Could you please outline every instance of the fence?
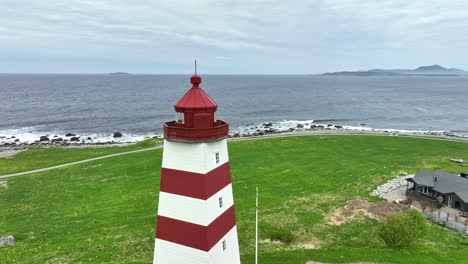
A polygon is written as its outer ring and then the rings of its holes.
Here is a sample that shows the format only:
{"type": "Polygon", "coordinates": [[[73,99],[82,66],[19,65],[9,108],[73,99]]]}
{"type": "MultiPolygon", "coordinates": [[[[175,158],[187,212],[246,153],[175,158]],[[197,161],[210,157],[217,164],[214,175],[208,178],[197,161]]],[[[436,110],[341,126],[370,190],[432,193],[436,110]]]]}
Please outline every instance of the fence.
{"type": "Polygon", "coordinates": [[[409,190],[407,192],[407,196],[413,198],[414,200],[413,206],[418,207],[428,219],[435,223],[448,228],[459,232],[463,234],[468,235],[468,218],[460,216],[458,211],[444,206],[438,201],[434,199],[413,191],[409,190]]]}
{"type": "Polygon", "coordinates": [[[436,223],[440,225],[459,232],[463,234],[468,235],[468,219],[464,217],[462,217],[455,213],[444,212],[443,210],[439,210],[435,211],[427,211],[423,213],[425,214],[427,218],[436,223]]]}

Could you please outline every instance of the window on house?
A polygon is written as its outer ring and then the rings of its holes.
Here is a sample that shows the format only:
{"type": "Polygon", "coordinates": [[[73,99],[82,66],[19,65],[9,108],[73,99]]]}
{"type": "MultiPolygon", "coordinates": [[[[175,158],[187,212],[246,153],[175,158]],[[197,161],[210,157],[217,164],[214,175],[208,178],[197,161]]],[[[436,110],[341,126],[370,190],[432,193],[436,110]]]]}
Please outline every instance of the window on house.
{"type": "Polygon", "coordinates": [[[180,112],[177,112],[177,118],[176,116],[177,123],[184,124],[184,113],[180,112]]]}
{"type": "Polygon", "coordinates": [[[221,197],[219,197],[219,207],[222,208],[223,206],[223,198],[221,197]]]}
{"type": "Polygon", "coordinates": [[[217,164],[218,164],[220,159],[219,156],[219,152],[216,152],[215,155],[215,159],[217,164]]]}
{"type": "Polygon", "coordinates": [[[226,249],[226,240],[223,240],[222,244],[223,250],[224,252],[226,249]]]}

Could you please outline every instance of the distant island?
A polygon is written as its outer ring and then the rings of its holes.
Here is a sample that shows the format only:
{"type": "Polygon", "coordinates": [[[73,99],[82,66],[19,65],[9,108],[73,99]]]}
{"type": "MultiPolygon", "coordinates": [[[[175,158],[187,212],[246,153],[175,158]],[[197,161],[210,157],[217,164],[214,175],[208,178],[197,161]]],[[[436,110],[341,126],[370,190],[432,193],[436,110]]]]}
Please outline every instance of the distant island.
{"type": "Polygon", "coordinates": [[[112,72],[114,73],[109,73],[107,74],[114,75],[127,75],[130,73],[124,72],[112,72]]]}
{"type": "Polygon", "coordinates": [[[468,76],[468,72],[460,69],[454,68],[446,68],[439,65],[431,65],[429,66],[421,66],[415,69],[388,69],[390,70],[382,69],[373,69],[365,71],[353,71],[331,72],[322,74],[322,75],[343,76],[468,76]]]}

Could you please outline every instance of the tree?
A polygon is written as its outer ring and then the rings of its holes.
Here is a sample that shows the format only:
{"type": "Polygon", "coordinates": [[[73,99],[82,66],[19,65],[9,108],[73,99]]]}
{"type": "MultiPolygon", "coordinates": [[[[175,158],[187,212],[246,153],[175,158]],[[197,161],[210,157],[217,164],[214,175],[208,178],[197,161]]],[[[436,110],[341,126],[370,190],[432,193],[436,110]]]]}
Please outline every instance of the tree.
{"type": "Polygon", "coordinates": [[[414,197],[410,196],[408,196],[407,199],[408,205],[408,209],[410,209],[412,204],[414,201],[415,200],[414,197]]]}
{"type": "Polygon", "coordinates": [[[388,247],[395,248],[407,248],[412,245],[426,233],[427,229],[427,219],[420,213],[415,210],[411,210],[406,213],[400,213],[391,215],[386,218],[382,222],[379,227],[378,232],[379,237],[383,240],[388,247]]]}
{"type": "Polygon", "coordinates": [[[419,203],[421,207],[422,212],[424,213],[426,209],[429,205],[430,203],[427,199],[423,198],[419,200],[419,203]]]}

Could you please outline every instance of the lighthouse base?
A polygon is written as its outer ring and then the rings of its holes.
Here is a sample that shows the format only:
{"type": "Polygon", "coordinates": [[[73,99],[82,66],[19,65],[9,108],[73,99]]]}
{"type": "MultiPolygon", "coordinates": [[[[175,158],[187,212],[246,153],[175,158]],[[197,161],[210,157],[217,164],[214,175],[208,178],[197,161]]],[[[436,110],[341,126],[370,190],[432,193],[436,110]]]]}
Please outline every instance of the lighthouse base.
{"type": "Polygon", "coordinates": [[[155,244],[155,255],[153,263],[156,264],[228,264],[240,264],[240,260],[237,233],[237,229],[235,225],[223,238],[208,251],[201,250],[181,245],[160,239],[156,239],[155,244]]]}

